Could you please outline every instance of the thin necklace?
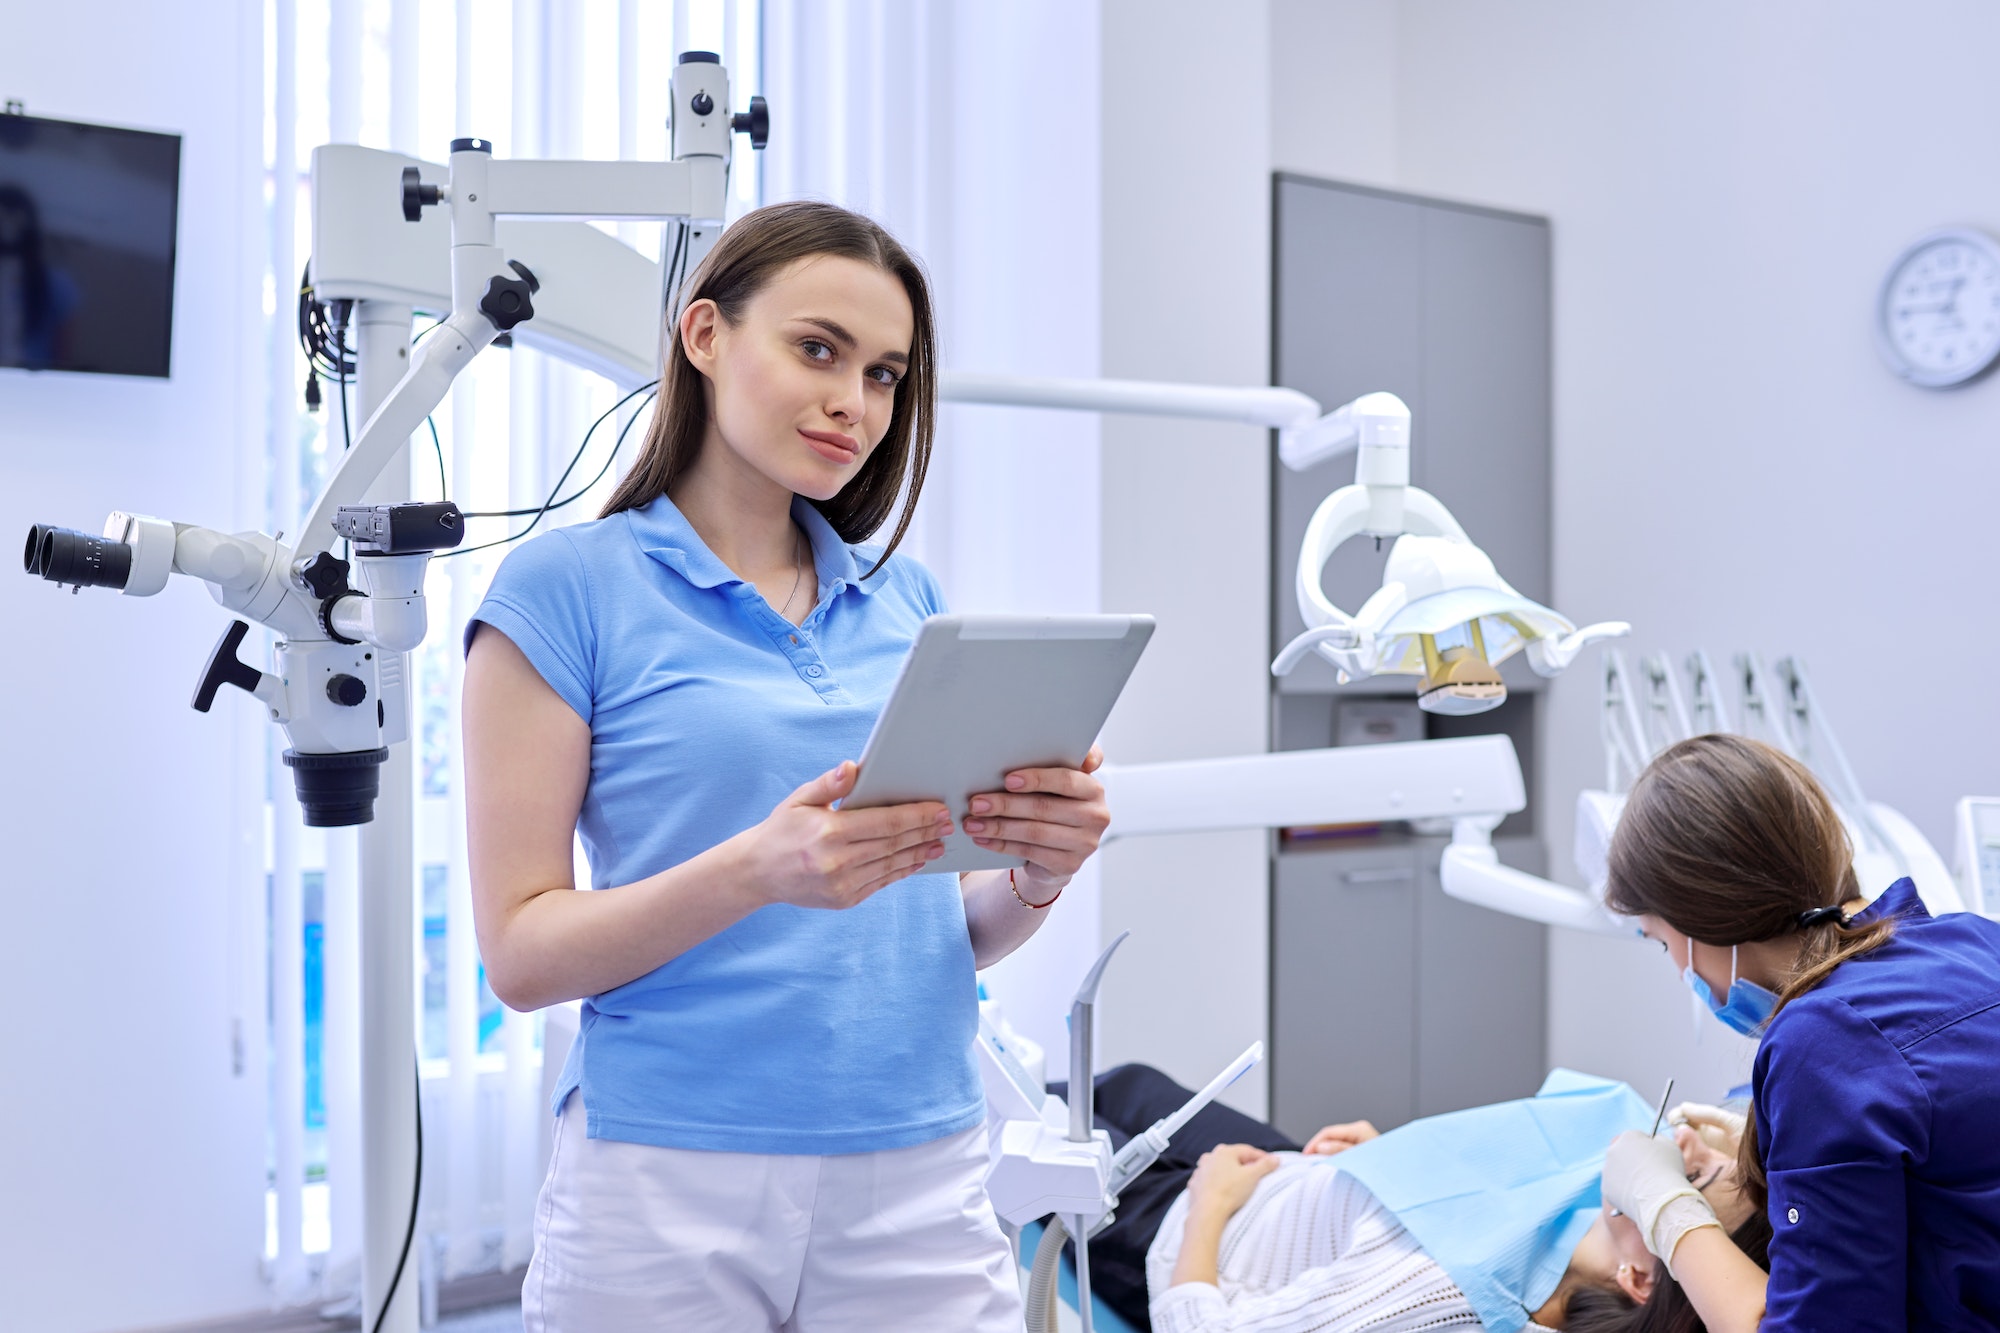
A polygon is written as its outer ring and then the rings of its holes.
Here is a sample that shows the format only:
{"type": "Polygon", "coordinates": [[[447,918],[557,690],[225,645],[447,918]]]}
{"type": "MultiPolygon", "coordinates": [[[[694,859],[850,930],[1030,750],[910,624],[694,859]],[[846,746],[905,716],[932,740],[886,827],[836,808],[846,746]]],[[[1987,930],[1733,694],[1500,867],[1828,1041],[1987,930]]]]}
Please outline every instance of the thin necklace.
{"type": "MultiPolygon", "coordinates": [[[[793,602],[802,583],[805,567],[802,555],[795,553],[795,562],[797,566],[794,585],[780,611],[781,618],[789,619],[789,609],[793,602]]],[[[795,536],[799,539],[794,548],[803,543],[803,535],[795,526],[795,536]]]]}

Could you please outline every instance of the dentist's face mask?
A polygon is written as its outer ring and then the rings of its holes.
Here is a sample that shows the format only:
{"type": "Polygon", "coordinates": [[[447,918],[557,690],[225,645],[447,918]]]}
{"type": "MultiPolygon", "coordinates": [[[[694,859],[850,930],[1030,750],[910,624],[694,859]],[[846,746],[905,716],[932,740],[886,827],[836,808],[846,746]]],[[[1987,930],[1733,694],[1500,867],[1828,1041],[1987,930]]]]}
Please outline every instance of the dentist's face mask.
{"type": "Polygon", "coordinates": [[[1737,948],[1732,946],[1732,978],[1726,1002],[1717,1002],[1708,983],[1691,969],[1694,941],[1689,939],[1689,965],[1683,968],[1683,979],[1696,998],[1724,1025],[1744,1036],[1755,1037],[1760,1035],[1775,1009],[1779,998],[1773,991],[1737,976],[1737,948]]]}

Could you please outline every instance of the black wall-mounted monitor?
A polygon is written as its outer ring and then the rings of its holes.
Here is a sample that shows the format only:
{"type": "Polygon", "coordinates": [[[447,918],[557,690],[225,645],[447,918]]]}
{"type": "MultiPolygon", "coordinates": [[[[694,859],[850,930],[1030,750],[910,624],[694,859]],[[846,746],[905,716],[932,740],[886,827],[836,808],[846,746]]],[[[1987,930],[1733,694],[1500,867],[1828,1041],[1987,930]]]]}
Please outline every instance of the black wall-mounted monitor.
{"type": "Polygon", "coordinates": [[[0,113],[0,367],[165,377],[169,374],[181,136],[0,113]]]}

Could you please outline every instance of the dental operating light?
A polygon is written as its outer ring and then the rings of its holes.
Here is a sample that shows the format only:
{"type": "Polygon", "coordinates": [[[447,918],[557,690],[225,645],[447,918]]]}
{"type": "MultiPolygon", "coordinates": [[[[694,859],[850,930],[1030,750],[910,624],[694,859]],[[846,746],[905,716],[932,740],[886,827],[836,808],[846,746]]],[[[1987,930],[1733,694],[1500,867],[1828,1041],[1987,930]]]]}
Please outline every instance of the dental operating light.
{"type": "Polygon", "coordinates": [[[1311,652],[1333,664],[1342,683],[1380,675],[1414,675],[1421,709],[1445,715],[1476,714],[1498,706],[1507,696],[1498,665],[1522,652],[1537,674],[1553,678],[1589,644],[1630,633],[1626,622],[1603,622],[1580,629],[1567,618],[1515,591],[1436,497],[1409,484],[1410,411],[1395,395],[1374,392],[1340,409],[1285,461],[1293,467],[1308,466],[1352,444],[1357,454],[1355,482],[1325,497],[1309,522],[1298,559],[1294,589],[1306,630],[1281,649],[1271,667],[1273,675],[1286,676],[1311,652]],[[1322,572],[1336,549],[1358,535],[1394,540],[1381,587],[1352,615],[1333,604],[1321,585],[1322,572]]]}

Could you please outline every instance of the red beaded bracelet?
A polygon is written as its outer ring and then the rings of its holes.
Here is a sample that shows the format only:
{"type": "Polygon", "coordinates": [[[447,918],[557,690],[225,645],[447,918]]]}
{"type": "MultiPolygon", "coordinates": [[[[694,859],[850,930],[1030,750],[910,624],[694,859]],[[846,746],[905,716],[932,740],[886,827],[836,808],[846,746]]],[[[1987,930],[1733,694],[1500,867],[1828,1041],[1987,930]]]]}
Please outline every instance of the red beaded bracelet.
{"type": "Polygon", "coordinates": [[[1037,911],[1044,910],[1050,906],[1061,897],[1063,889],[1059,888],[1057,894],[1046,902],[1037,904],[1029,902],[1019,892],[1016,882],[1014,868],[1010,868],[1008,873],[1010,890],[1019,902],[1028,909],[1037,911]]]}

